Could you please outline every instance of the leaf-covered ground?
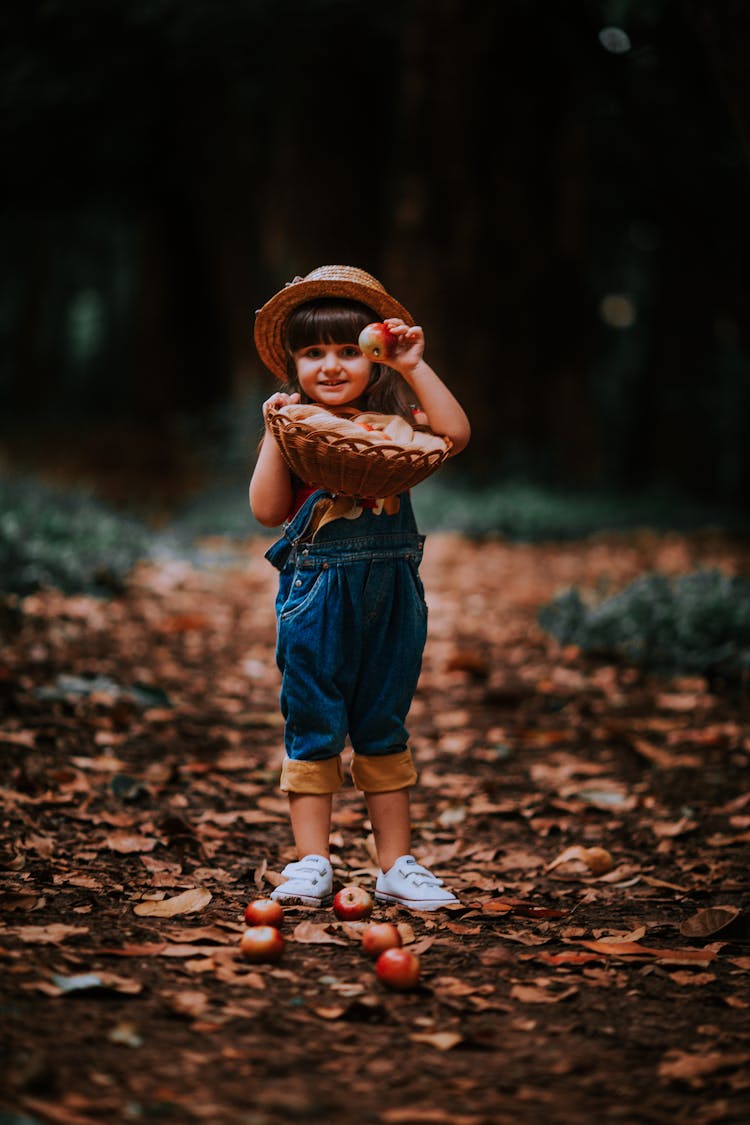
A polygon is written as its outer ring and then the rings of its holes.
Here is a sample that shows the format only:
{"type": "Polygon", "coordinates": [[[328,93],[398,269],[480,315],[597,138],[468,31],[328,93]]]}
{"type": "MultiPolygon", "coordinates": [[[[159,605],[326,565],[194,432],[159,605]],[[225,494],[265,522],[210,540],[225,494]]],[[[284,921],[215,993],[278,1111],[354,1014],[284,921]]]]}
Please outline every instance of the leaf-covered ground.
{"type": "MultiPolygon", "coordinates": [[[[123,596],[109,601],[46,591],[4,608],[0,672],[2,780],[2,1051],[6,1062],[0,1121],[22,1125],[148,1122],[266,1125],[292,1121],[488,1125],[523,1122],[745,1122],[750,1116],[750,933],[746,917],[750,847],[750,704],[736,684],[713,693],[699,676],[668,681],[627,667],[604,666],[559,646],[536,627],[537,608],[568,584],[617,586],[654,567],[675,575],[705,565],[750,574],[748,547],[718,538],[642,534],[553,546],[513,546],[437,534],[428,541],[424,570],[430,606],[430,640],[410,723],[422,777],[414,795],[415,853],[448,879],[462,906],[433,916],[376,907],[376,916],[396,919],[422,962],[421,987],[409,993],[387,992],[359,948],[359,933],[324,910],[287,911],[285,956],[277,966],[251,966],[237,955],[248,899],[269,892],[292,852],[284,802],[276,787],[281,741],[272,608],[274,576],[258,539],[203,570],[175,561],[139,567],[123,596]]],[[[359,794],[347,787],[336,804],[332,844],[337,880],[372,886],[376,867],[359,794]]]]}

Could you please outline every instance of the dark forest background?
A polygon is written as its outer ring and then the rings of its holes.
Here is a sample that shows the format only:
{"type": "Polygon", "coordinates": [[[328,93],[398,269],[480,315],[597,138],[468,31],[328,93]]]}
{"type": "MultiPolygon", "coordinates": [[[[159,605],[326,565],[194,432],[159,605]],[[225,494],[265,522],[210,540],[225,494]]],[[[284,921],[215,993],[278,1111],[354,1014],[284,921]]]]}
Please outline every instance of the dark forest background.
{"type": "Polygon", "coordinates": [[[389,0],[368,4],[341,0],[13,0],[0,14],[2,193],[0,289],[0,453],[3,471],[85,481],[118,503],[180,497],[207,486],[232,449],[247,473],[257,441],[260,403],[274,385],[253,352],[253,311],[288,279],[327,262],[359,265],[380,277],[426,328],[429,360],[462,397],[473,421],[474,442],[451,471],[484,484],[512,480],[616,494],[659,491],[720,509],[745,507],[750,471],[750,6],[740,0],[612,0],[608,2],[389,0]]]}

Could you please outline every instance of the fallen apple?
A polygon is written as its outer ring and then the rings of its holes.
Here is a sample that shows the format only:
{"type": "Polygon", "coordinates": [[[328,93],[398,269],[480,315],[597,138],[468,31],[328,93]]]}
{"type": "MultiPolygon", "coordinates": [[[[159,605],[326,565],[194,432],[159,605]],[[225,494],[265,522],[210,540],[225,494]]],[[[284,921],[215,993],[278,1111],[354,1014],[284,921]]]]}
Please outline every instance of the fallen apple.
{"type": "Polygon", "coordinates": [[[333,901],[333,910],[338,919],[344,921],[357,921],[369,917],[373,907],[373,901],[371,895],[362,887],[355,885],[348,885],[338,891],[333,901]]]}
{"type": "Polygon", "coordinates": [[[240,940],[240,951],[245,959],[255,963],[274,962],[279,960],[283,952],[285,943],[283,937],[278,929],[269,925],[255,925],[245,930],[240,940]]]}
{"type": "Polygon", "coordinates": [[[284,911],[280,903],[272,899],[258,899],[249,903],[245,911],[244,920],[250,926],[272,926],[278,929],[282,923],[284,911]]]}
{"type": "Polygon", "coordinates": [[[419,958],[414,954],[400,947],[394,947],[385,950],[378,958],[375,967],[378,978],[388,987],[395,990],[404,991],[413,988],[418,982],[421,968],[419,958]]]}
{"type": "Polygon", "coordinates": [[[388,922],[370,924],[363,932],[361,941],[363,952],[369,956],[375,958],[388,949],[402,946],[402,937],[396,925],[388,922]]]}
{"type": "Polygon", "coordinates": [[[397,337],[385,323],[378,322],[365,326],[359,335],[358,345],[363,354],[374,361],[384,361],[392,355],[395,349],[397,337]]]}

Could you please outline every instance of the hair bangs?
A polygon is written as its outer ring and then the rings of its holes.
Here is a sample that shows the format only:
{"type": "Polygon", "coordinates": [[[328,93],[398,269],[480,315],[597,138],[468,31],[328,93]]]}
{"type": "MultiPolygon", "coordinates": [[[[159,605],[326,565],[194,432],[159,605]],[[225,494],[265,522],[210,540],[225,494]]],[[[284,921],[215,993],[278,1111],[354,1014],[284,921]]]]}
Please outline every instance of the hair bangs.
{"type": "Polygon", "coordinates": [[[368,324],[378,320],[377,314],[363,304],[345,299],[321,299],[304,303],[290,313],[285,328],[285,341],[289,353],[319,343],[331,343],[335,344],[356,343],[362,329],[368,324]]]}

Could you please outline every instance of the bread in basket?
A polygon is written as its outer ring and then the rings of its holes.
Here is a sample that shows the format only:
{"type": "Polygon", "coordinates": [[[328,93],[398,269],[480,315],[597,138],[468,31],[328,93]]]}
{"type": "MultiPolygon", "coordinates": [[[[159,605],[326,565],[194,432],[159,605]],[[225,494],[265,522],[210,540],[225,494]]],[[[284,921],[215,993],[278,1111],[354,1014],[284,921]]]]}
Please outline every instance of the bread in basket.
{"type": "Polygon", "coordinates": [[[378,499],[397,495],[416,485],[436,470],[450,454],[451,439],[413,428],[405,419],[397,415],[366,413],[340,417],[314,404],[290,404],[268,411],[267,424],[292,472],[308,485],[324,488],[334,494],[363,499],[378,499]]]}

